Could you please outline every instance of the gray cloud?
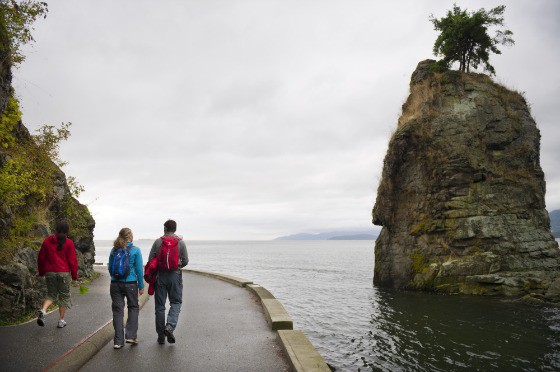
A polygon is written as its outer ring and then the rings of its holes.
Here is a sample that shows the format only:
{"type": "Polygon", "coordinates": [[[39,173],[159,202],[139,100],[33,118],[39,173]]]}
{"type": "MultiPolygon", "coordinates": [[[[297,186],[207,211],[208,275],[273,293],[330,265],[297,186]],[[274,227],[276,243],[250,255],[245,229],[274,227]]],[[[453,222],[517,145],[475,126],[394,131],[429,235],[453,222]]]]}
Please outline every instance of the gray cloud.
{"type": "MultiPolygon", "coordinates": [[[[202,1],[80,1],[62,0],[51,3],[49,17],[36,23],[36,44],[28,50],[26,63],[15,73],[14,85],[24,107],[24,119],[31,131],[45,123],[73,122],[72,136],[62,149],[62,156],[71,163],[64,169],[87,187],[81,201],[89,203],[97,221],[96,238],[112,238],[123,225],[132,227],[137,237],[157,237],[166,218],[176,218],[187,239],[267,239],[295,232],[370,228],[370,216],[388,141],[407,95],[410,75],[419,61],[430,57],[436,35],[428,18],[432,14],[440,18],[454,1],[403,1],[387,3],[367,1],[202,1]]],[[[559,133],[555,119],[559,117],[558,24],[559,5],[553,0],[527,2],[507,1],[494,4],[479,0],[468,3],[469,10],[506,4],[506,25],[514,31],[516,45],[491,58],[502,84],[525,92],[542,134],[542,164],[548,183],[547,204],[550,210],[560,208],[559,133]]]]}

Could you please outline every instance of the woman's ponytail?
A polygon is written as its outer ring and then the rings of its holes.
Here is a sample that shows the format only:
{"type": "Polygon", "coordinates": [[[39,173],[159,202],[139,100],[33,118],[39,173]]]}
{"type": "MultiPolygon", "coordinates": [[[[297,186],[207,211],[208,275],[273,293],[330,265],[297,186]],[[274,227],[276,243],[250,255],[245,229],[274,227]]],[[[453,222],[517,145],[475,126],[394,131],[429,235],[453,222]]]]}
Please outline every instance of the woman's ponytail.
{"type": "Polygon", "coordinates": [[[58,251],[62,250],[63,247],[66,241],[68,232],[69,232],[69,224],[66,220],[62,220],[57,223],[55,231],[56,231],[56,237],[58,242],[57,249],[58,251]]]}
{"type": "Polygon", "coordinates": [[[120,248],[126,249],[126,244],[128,241],[132,241],[132,232],[130,228],[122,228],[119,232],[119,234],[113,244],[113,251],[115,252],[120,248]]]}

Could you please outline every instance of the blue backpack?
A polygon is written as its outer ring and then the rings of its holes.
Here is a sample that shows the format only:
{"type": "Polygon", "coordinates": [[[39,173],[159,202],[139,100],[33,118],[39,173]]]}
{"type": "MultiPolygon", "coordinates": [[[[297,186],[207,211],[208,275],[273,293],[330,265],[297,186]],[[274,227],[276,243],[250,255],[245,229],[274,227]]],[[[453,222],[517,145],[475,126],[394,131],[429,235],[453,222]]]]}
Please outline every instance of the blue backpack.
{"type": "Polygon", "coordinates": [[[118,248],[116,252],[114,252],[112,264],[111,268],[110,273],[115,279],[126,279],[130,271],[130,253],[128,249],[118,248]]]}

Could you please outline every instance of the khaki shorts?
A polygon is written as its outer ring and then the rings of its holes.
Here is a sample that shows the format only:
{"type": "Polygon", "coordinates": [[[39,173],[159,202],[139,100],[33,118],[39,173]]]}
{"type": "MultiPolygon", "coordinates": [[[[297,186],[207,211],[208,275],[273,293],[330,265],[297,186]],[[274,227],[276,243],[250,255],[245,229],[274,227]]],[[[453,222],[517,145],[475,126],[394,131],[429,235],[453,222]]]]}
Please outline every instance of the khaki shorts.
{"type": "Polygon", "coordinates": [[[54,302],[57,302],[60,307],[71,308],[70,292],[71,274],[68,272],[47,272],[46,275],[47,294],[46,298],[54,302]]]}

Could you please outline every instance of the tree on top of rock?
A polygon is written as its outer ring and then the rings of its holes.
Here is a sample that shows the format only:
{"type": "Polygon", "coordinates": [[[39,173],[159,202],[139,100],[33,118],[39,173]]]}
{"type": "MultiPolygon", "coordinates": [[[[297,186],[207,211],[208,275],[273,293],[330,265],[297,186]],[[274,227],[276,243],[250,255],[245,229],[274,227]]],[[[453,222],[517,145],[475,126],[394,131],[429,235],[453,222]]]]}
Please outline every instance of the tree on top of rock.
{"type": "Polygon", "coordinates": [[[484,69],[494,75],[496,70],[489,62],[489,53],[502,54],[496,45],[514,45],[514,40],[510,37],[514,34],[509,30],[497,30],[493,38],[488,33],[488,28],[494,26],[503,26],[505,6],[499,6],[487,11],[483,9],[469,13],[456,5],[454,5],[452,10],[448,11],[446,16],[439,19],[431,15],[430,20],[433,24],[435,30],[441,32],[434,44],[433,51],[436,56],[443,56],[443,59],[437,62],[437,69],[449,69],[454,62],[459,62],[459,70],[463,72],[470,72],[470,67],[476,69],[482,63],[484,69]]]}

